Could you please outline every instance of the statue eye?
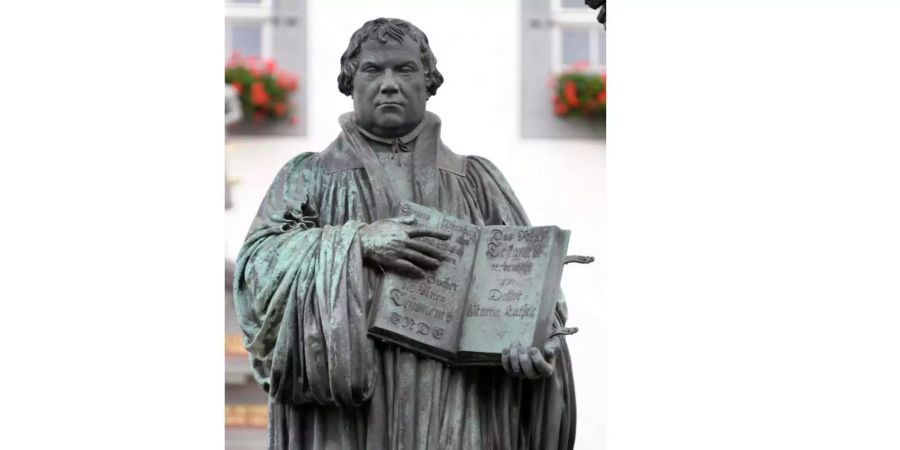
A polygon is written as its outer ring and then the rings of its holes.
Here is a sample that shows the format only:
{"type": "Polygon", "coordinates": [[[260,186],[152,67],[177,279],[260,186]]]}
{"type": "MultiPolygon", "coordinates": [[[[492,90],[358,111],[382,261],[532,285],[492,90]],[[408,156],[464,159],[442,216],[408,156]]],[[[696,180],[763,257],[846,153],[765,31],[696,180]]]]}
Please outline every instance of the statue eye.
{"type": "Polygon", "coordinates": [[[367,66],[362,69],[362,72],[371,74],[376,73],[380,70],[377,67],[373,66],[367,66]]]}

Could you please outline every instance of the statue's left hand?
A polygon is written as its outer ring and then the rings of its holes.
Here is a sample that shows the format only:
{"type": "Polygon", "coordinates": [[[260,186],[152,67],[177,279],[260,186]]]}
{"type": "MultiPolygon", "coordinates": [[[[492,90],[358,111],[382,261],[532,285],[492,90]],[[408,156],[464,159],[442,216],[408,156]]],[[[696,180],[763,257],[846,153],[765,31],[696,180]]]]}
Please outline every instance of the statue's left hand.
{"type": "Polygon", "coordinates": [[[526,348],[518,344],[514,344],[502,352],[501,363],[506,372],[513,376],[521,378],[534,379],[546,378],[552,375],[555,369],[555,364],[556,360],[555,356],[559,343],[559,338],[551,338],[542,350],[535,347],[526,348]]]}

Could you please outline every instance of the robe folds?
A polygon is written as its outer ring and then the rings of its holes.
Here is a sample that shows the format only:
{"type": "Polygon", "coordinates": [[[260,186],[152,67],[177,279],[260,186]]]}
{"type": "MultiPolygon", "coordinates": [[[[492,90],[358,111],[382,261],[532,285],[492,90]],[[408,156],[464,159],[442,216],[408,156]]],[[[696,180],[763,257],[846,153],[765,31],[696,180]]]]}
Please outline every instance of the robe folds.
{"type": "MultiPolygon", "coordinates": [[[[366,336],[366,314],[381,274],[364,265],[357,231],[366,224],[392,216],[391,207],[398,198],[366,139],[360,134],[351,112],[341,117],[342,132],[326,150],[318,153],[303,153],[290,160],[277,175],[261,205],[237,261],[234,282],[235,304],[255,379],[269,394],[269,448],[275,450],[438,450],[540,450],[573,449],[576,415],[572,368],[563,335],[555,357],[554,375],[537,381],[511,377],[500,367],[456,368],[366,336]]],[[[529,225],[528,219],[508,183],[494,165],[482,157],[454,155],[440,140],[440,119],[427,112],[425,125],[413,144],[414,201],[480,225],[529,225]]],[[[566,307],[561,298],[554,315],[553,328],[561,328],[566,320],[566,307]]]]}

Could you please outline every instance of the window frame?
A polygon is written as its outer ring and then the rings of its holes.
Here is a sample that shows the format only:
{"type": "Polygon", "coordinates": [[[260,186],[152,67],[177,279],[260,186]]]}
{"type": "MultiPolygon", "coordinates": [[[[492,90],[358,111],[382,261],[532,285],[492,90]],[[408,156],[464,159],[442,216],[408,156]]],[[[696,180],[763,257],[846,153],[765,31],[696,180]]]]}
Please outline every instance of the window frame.
{"type": "Polygon", "coordinates": [[[271,58],[273,51],[273,34],[272,23],[275,16],[273,0],[260,0],[260,3],[240,3],[225,1],[224,13],[225,21],[225,55],[226,59],[230,56],[233,50],[233,39],[231,25],[236,24],[260,24],[260,59],[271,58]]]}
{"type": "MultiPolygon", "coordinates": [[[[563,8],[561,0],[522,0],[520,4],[520,105],[519,136],[524,139],[577,139],[604,140],[606,135],[605,122],[577,117],[561,118],[553,113],[551,80],[566,68],[561,64],[562,46],[562,28],[568,26],[594,27],[605,33],[597,22],[595,12],[585,5],[579,12],[575,7],[563,8]]],[[[589,63],[595,60],[594,66],[584,68],[590,71],[605,70],[605,57],[602,65],[599,58],[603,41],[594,33],[588,48],[595,56],[589,56],[589,63]]]]}
{"type": "Polygon", "coordinates": [[[308,0],[261,0],[257,3],[237,3],[232,0],[224,0],[225,37],[224,56],[226,64],[232,54],[233,46],[232,24],[241,22],[259,24],[260,28],[260,51],[259,60],[272,59],[282,68],[296,75],[300,81],[298,90],[292,94],[291,102],[297,119],[296,123],[281,122],[264,124],[260,126],[250,123],[241,123],[234,126],[231,132],[240,134],[294,136],[306,136],[309,117],[308,92],[308,54],[310,50],[307,32],[308,0]]]}
{"type": "Polygon", "coordinates": [[[563,30],[569,30],[588,31],[588,50],[587,71],[603,71],[605,67],[605,61],[600,62],[600,34],[605,34],[605,30],[597,23],[595,11],[585,5],[581,8],[567,7],[563,6],[562,0],[551,0],[550,16],[551,26],[551,67],[554,72],[559,73],[566,69],[569,65],[563,63],[563,30]]]}

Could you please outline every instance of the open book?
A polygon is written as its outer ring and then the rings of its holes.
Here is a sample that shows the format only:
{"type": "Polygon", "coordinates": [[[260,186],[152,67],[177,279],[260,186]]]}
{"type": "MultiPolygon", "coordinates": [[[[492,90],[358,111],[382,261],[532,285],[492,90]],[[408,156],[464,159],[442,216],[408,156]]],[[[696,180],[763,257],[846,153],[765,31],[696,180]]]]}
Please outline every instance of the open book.
{"type": "Polygon", "coordinates": [[[514,343],[542,348],[549,335],[570,233],[555,226],[478,226],[412,202],[401,202],[398,207],[398,215],[415,215],[418,225],[436,228],[451,234],[451,238],[445,241],[431,238],[420,238],[441,249],[452,258],[422,279],[414,279],[386,272],[369,313],[369,336],[380,338],[455,365],[477,364],[484,365],[500,364],[502,351],[514,343]]]}

